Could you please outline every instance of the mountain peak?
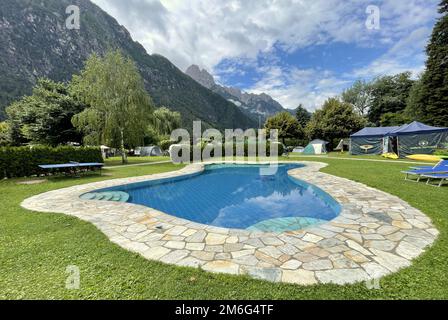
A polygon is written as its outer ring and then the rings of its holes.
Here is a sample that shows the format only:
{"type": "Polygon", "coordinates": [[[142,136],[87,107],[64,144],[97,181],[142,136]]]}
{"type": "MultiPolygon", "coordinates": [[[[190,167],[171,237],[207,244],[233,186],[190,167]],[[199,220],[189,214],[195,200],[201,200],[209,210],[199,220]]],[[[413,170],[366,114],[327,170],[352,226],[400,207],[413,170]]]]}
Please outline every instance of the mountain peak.
{"type": "Polygon", "coordinates": [[[266,93],[257,94],[244,92],[240,88],[234,87],[221,86],[215,82],[213,77],[207,70],[202,69],[198,66],[193,64],[185,71],[186,74],[203,86],[211,90],[220,95],[240,108],[243,112],[256,121],[262,120],[266,120],[266,118],[286,110],[279,103],[266,93]]]}
{"type": "Polygon", "coordinates": [[[199,69],[201,68],[197,65],[194,64],[187,68],[188,69],[184,72],[199,83],[205,87],[209,89],[213,87],[215,84],[214,78],[213,77],[208,71],[204,69],[199,69]]]}

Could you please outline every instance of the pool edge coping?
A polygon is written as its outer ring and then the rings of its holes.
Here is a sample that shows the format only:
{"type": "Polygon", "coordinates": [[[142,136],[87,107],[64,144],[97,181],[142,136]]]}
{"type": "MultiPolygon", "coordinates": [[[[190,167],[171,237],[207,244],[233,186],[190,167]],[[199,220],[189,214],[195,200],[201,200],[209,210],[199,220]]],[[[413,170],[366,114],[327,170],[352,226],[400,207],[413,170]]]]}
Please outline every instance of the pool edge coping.
{"type": "MultiPolygon", "coordinates": [[[[237,274],[247,274],[264,280],[297,283],[305,285],[331,282],[340,284],[351,283],[380,277],[410,265],[410,261],[422,253],[437,237],[438,233],[427,216],[397,197],[354,181],[319,172],[329,164],[312,161],[283,161],[279,163],[298,163],[306,166],[288,170],[288,175],[316,186],[334,198],[341,206],[341,212],[336,218],[326,223],[296,231],[289,231],[281,233],[250,231],[209,226],[169,215],[154,209],[136,204],[86,200],[79,199],[80,195],[90,191],[131,183],[175,177],[203,172],[205,165],[230,163],[241,164],[269,164],[268,162],[244,161],[208,161],[202,163],[188,165],[180,170],[144,176],[106,180],[51,191],[25,199],[20,206],[33,211],[62,213],[75,216],[83,220],[91,222],[101,230],[110,240],[126,249],[137,252],[147,258],[177,265],[198,266],[209,271],[237,274]],[[408,224],[403,218],[402,228],[383,221],[378,228],[383,227],[397,228],[397,232],[405,232],[403,238],[410,237],[420,239],[420,247],[416,247],[404,240],[388,241],[395,242],[394,250],[381,250],[381,245],[377,243],[378,248],[364,248],[362,234],[354,230],[364,228],[366,224],[377,224],[378,218],[366,216],[365,204],[349,195],[354,190],[367,191],[386,198],[393,203],[388,207],[398,218],[400,211],[409,211],[416,226],[408,224]],[[328,256],[338,257],[338,264],[349,263],[338,251],[324,257],[319,257],[319,253],[325,255],[324,251],[334,246],[323,246],[318,244],[326,240],[330,244],[332,238],[335,243],[342,243],[347,249],[343,254],[353,251],[354,259],[362,260],[361,256],[368,259],[369,266],[363,266],[362,262],[353,262],[356,267],[336,268],[335,261],[329,268],[328,256]],[[186,247],[201,247],[197,243],[203,244],[206,249],[215,250],[213,259],[201,259],[199,254],[192,256],[192,251],[214,252],[201,250],[191,250],[186,247]],[[183,241],[179,240],[188,229],[189,233],[202,231],[207,233],[200,242],[190,241],[193,234],[184,237],[183,241]],[[150,231],[147,235],[151,240],[151,234],[156,235],[157,240],[139,241],[131,230],[141,230],[138,234],[150,231]],[[129,223],[125,229],[111,223],[117,217],[129,223]],[[295,258],[300,253],[317,256],[314,260],[308,261],[295,258]],[[340,188],[337,192],[319,181],[329,181],[340,188]],[[377,222],[363,222],[356,226],[353,219],[377,220],[377,222]],[[394,251],[405,242],[401,255],[394,251]],[[225,245],[240,249],[226,252],[225,245]],[[287,250],[291,253],[288,259],[282,258],[287,250]],[[344,184],[349,184],[352,191],[346,192],[344,184]],[[142,223],[141,218],[147,218],[150,224],[142,223]],[[395,262],[395,266],[389,264],[390,258],[395,262]],[[344,232],[335,232],[341,227],[344,232]],[[255,256],[255,260],[245,256],[255,256]],[[256,242],[257,246],[247,244],[256,242]],[[171,238],[178,240],[160,240],[171,238]],[[148,244],[156,243],[152,248],[148,244]],[[224,258],[215,259],[218,255],[224,258]],[[292,253],[298,249],[298,253],[292,253]]],[[[379,209],[380,214],[388,214],[379,209]]]]}

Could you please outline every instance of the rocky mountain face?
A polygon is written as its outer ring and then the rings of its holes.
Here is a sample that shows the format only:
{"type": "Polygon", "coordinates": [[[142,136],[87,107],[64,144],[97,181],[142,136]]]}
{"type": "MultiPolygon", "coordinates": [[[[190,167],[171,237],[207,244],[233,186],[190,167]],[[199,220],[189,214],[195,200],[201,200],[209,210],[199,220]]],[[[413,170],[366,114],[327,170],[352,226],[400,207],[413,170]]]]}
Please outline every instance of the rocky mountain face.
{"type": "Polygon", "coordinates": [[[72,75],[80,71],[85,61],[92,53],[103,54],[109,49],[120,49],[135,61],[144,80],[146,88],[157,106],[165,106],[182,114],[184,127],[191,127],[193,120],[202,120],[205,127],[214,127],[218,129],[231,128],[246,128],[256,126],[256,122],[245,114],[236,106],[219,95],[200,85],[182,72],[163,56],[155,54],[148,54],[143,47],[132,39],[128,31],[113,18],[88,0],[2,0],[0,7],[0,76],[0,120],[5,118],[4,109],[11,102],[25,94],[29,94],[38,77],[47,77],[57,81],[69,81],[72,75]],[[70,5],[77,5],[80,10],[80,30],[66,28],[66,8],[70,5]]]}
{"type": "Polygon", "coordinates": [[[262,123],[269,117],[283,111],[286,111],[281,104],[265,93],[257,94],[253,94],[241,91],[239,88],[223,86],[215,83],[213,76],[204,69],[201,70],[197,65],[192,65],[184,72],[189,76],[205,87],[220,95],[237,106],[247,115],[256,121],[260,121],[262,123]]]}

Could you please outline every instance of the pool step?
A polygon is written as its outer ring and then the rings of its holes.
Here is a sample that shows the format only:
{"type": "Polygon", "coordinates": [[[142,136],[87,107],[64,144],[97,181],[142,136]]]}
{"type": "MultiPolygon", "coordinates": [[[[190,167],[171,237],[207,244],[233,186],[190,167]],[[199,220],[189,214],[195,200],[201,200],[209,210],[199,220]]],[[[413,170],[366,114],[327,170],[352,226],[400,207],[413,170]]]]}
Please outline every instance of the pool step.
{"type": "Polygon", "coordinates": [[[95,200],[106,201],[123,202],[127,202],[129,198],[129,194],[125,192],[119,191],[111,191],[107,192],[92,192],[86,193],[80,196],[81,199],[86,200],[95,200]]]}

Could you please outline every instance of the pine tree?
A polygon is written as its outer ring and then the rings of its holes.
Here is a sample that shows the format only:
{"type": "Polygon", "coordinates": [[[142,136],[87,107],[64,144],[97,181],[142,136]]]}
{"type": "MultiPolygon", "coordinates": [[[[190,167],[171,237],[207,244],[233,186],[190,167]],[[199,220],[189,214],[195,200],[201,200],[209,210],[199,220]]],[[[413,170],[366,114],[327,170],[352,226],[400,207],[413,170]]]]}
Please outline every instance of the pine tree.
{"type": "Polygon", "coordinates": [[[439,12],[442,15],[437,22],[435,26],[429,43],[426,50],[428,57],[426,64],[426,70],[422,77],[419,90],[415,94],[408,107],[408,114],[417,115],[419,120],[428,124],[438,126],[448,126],[448,0],[441,0],[439,12]]]}
{"type": "Polygon", "coordinates": [[[301,126],[304,128],[311,118],[311,113],[302,106],[304,105],[301,104],[297,107],[296,112],[296,118],[301,126]]]}

